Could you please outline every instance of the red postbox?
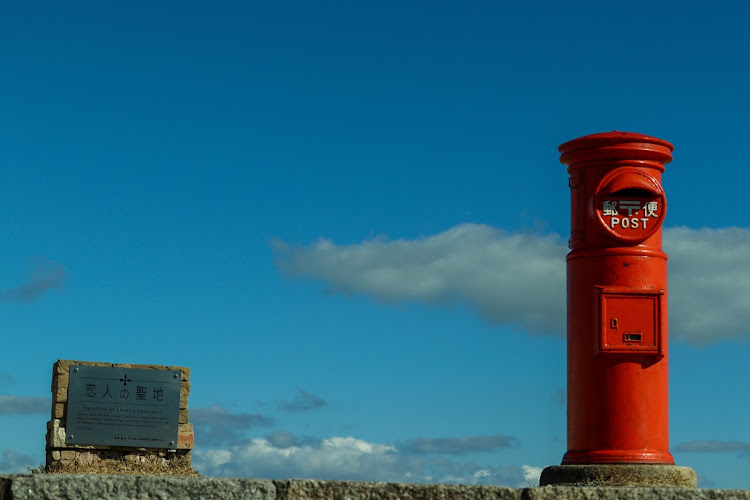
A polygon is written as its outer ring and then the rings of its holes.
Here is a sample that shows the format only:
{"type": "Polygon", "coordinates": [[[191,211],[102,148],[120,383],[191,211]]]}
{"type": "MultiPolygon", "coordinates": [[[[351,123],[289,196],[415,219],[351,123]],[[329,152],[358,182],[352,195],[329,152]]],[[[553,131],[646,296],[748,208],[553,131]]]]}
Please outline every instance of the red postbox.
{"type": "Polygon", "coordinates": [[[666,164],[671,161],[673,146],[668,142],[644,135],[614,131],[581,137],[560,146],[561,162],[567,165],[571,192],[571,235],[567,260],[567,359],[568,449],[561,464],[675,464],[669,451],[668,384],[667,257],[662,250],[661,228],[666,212],[666,198],[660,181],[666,164]]]}

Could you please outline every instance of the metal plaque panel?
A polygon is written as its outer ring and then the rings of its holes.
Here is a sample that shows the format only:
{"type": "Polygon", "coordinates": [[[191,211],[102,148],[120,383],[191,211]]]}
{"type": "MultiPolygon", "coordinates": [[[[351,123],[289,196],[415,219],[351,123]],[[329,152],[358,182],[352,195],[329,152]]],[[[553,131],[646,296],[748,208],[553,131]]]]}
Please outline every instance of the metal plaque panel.
{"type": "Polygon", "coordinates": [[[176,449],[177,442],[180,399],[181,371],[160,370],[70,365],[66,430],[66,444],[99,445],[176,449]]]}

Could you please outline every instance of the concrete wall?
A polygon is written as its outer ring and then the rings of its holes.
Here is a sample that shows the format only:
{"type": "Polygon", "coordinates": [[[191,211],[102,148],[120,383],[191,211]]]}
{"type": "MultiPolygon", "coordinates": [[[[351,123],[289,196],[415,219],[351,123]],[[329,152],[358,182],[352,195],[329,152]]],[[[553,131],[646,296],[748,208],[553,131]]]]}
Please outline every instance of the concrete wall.
{"type": "Polygon", "coordinates": [[[0,500],[62,499],[146,500],[150,499],[295,500],[554,500],[607,500],[612,499],[641,500],[651,499],[676,500],[750,500],[750,490],[713,490],[666,488],[611,488],[547,487],[517,489],[487,486],[350,482],[306,480],[277,480],[148,476],[117,476],[50,474],[34,474],[17,476],[0,476],[0,500]]]}

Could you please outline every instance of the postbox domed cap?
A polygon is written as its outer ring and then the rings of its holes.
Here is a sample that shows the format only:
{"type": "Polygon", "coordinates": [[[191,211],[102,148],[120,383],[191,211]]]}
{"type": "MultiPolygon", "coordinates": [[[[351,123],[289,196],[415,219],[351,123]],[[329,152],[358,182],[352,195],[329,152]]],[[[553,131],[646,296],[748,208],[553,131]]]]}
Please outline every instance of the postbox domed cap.
{"type": "Polygon", "coordinates": [[[672,159],[671,152],[675,149],[671,143],[657,138],[642,134],[627,132],[613,131],[588,135],[572,140],[561,145],[558,150],[561,154],[560,162],[567,165],[590,161],[609,160],[637,160],[656,161],[663,164],[669,163],[672,159]]]}

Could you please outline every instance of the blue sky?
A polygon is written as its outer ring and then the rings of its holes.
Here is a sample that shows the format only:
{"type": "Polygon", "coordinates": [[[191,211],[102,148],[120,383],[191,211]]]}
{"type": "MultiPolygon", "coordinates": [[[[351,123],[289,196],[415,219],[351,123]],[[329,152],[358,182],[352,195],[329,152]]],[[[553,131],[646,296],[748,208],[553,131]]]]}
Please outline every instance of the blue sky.
{"type": "Polygon", "coordinates": [[[565,447],[564,255],[569,225],[567,174],[558,160],[557,145],[583,135],[617,129],[654,135],[675,144],[674,160],[663,177],[669,205],[664,246],[670,257],[671,448],[678,463],[695,468],[704,487],[749,488],[750,434],[747,429],[750,340],[750,233],[744,187],[748,174],[750,8],[746,2],[513,2],[131,2],[123,4],[76,2],[4,2],[0,8],[0,256],[0,305],[5,353],[0,371],[0,471],[13,472],[42,463],[52,363],[58,359],[185,365],[192,368],[191,418],[196,424],[195,466],[206,475],[483,483],[523,486],[534,484],[541,467],[560,463],[565,447]]]}

